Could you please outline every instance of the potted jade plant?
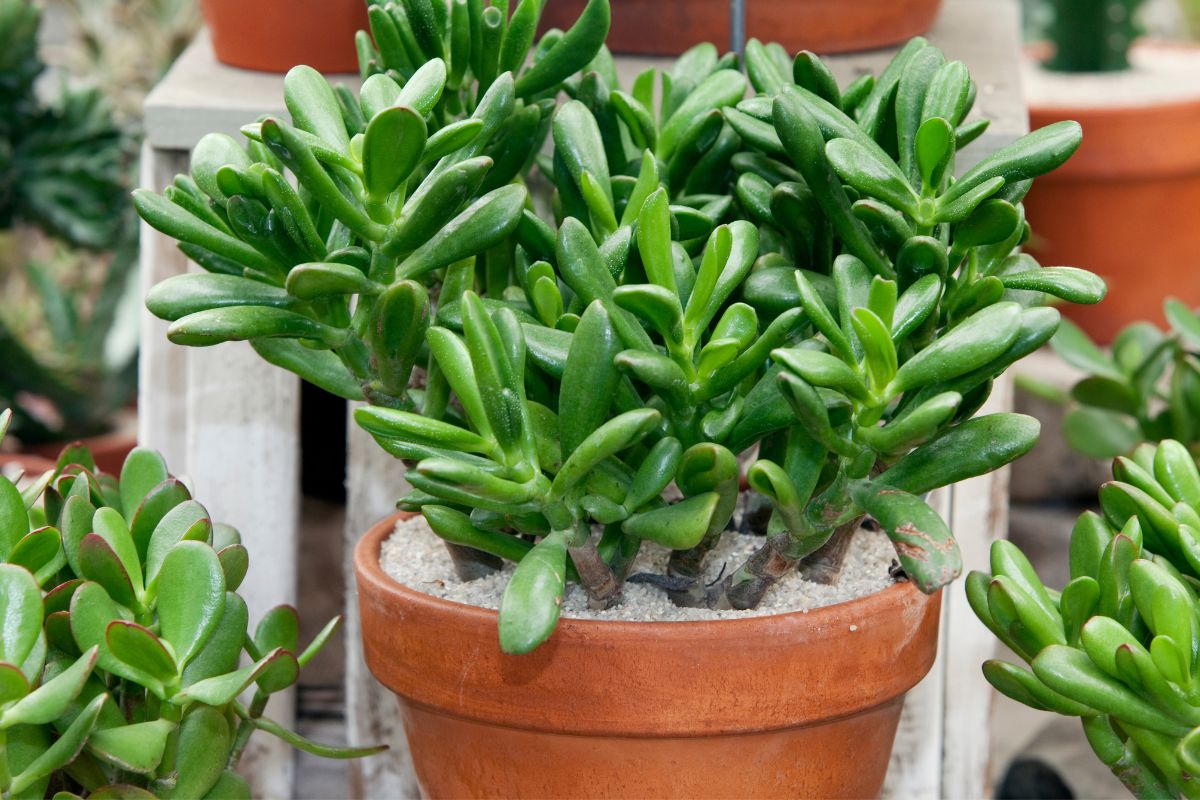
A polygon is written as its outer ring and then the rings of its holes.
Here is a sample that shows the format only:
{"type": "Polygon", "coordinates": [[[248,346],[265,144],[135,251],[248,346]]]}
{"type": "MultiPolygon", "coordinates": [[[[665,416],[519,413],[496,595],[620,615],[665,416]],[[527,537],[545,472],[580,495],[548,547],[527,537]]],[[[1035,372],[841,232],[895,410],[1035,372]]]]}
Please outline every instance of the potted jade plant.
{"type": "Polygon", "coordinates": [[[984,663],[984,675],[998,691],[1033,708],[1080,718],[1086,737],[1099,760],[1138,798],[1196,797],[1200,758],[1200,707],[1195,694],[1200,627],[1196,588],[1200,575],[1200,473],[1188,447],[1170,438],[1156,445],[1144,443],[1113,463],[1114,480],[1099,488],[1100,513],[1084,512],[1074,526],[1069,545],[1070,581],[1060,590],[1045,587],[1028,561],[1016,547],[1002,540],[992,545],[991,575],[973,571],[966,581],[968,598],[977,615],[1030,669],[997,660],[984,663]]]}
{"type": "Polygon", "coordinates": [[[1106,352],[1077,327],[1065,321],[1050,344],[1058,355],[1085,374],[1062,400],[1068,406],[1063,423],[1063,435],[1074,450],[1091,458],[1106,459],[1130,455],[1140,443],[1172,439],[1184,442],[1195,453],[1200,439],[1200,359],[1200,317],[1178,299],[1170,298],[1163,303],[1163,315],[1169,324],[1165,331],[1147,321],[1138,321],[1122,329],[1106,352]]]}
{"type": "MultiPolygon", "coordinates": [[[[877,0],[859,0],[850,4],[833,0],[758,0],[736,4],[728,0],[614,0],[614,22],[608,45],[615,52],[674,56],[697,44],[714,41],[722,46],[730,44],[734,15],[742,14],[744,30],[749,36],[769,39],[792,51],[806,49],[823,54],[867,50],[895,45],[929,30],[942,4],[942,0],[912,0],[900,3],[877,0]]],[[[547,3],[542,27],[566,26],[584,6],[587,0],[557,0],[547,3]]]]}
{"type": "Polygon", "coordinates": [[[14,414],[12,436],[23,450],[54,459],[69,440],[86,439],[105,469],[117,470],[136,441],[121,412],[133,399],[136,375],[136,313],[121,314],[135,308],[136,220],[124,200],[132,154],[131,140],[116,121],[110,107],[98,90],[65,88],[54,103],[43,103],[35,87],[45,68],[38,52],[39,8],[28,0],[0,0],[0,74],[0,240],[0,290],[6,299],[0,311],[0,407],[11,407],[14,414]]]}
{"type": "Polygon", "coordinates": [[[156,285],[146,301],[176,343],[198,347],[247,339],[264,358],[361,405],[354,416],[388,453],[406,461],[412,492],[358,544],[356,563],[366,662],[400,700],[419,783],[430,796],[628,796],[705,795],[874,796],[881,787],[903,697],[934,661],[940,591],[962,568],[954,537],[924,498],[931,490],[1002,467],[1035,443],[1037,421],[1015,414],[976,415],[998,374],[1051,338],[1060,315],[1039,305],[1045,292],[1073,302],[1098,302],[1104,283],[1082,269],[1044,268],[1017,250],[1028,234],[1020,202],[1032,179],[1062,164],[1079,145],[1079,127],[1063,122],[1018,141],[953,179],[956,151],[983,129],[964,120],[976,92],[965,67],[918,38],[880,75],[840,89],[818,57],[765,46],[747,51],[747,76],[711,45],[689,50],[669,72],[648,71],[623,90],[604,47],[609,3],[592,0],[572,27],[537,39],[538,3],[520,3],[506,28],[501,10],[456,3],[432,31],[402,28],[386,9],[371,7],[372,34],[358,38],[365,81],[357,98],[301,67],[284,81],[290,120],[270,117],[243,129],[248,143],[211,135],[196,148],[190,169],[161,194],[137,192],[138,212],[206,269],[156,285]],[[794,591],[824,593],[834,605],[816,607],[794,591]]]}
{"type": "MultiPolygon", "coordinates": [[[[97,471],[86,447],[66,449],[53,469],[17,485],[0,475],[0,593],[3,621],[0,631],[0,793],[6,798],[74,797],[141,798],[249,798],[249,787],[235,769],[251,735],[260,730],[308,752],[333,759],[366,756],[382,748],[335,748],[307,741],[264,715],[270,696],[295,684],[299,672],[331,638],[341,618],[331,621],[310,644],[300,648],[296,610],[288,606],[273,607],[251,630],[245,602],[236,592],[249,571],[247,552],[234,529],[214,522],[181,481],[170,476],[161,458],[150,450],[133,450],[117,477],[97,471]]],[[[13,418],[11,412],[0,412],[0,438],[13,418]]]]}
{"type": "Polygon", "coordinates": [[[1159,314],[1162,296],[1174,294],[1190,305],[1200,305],[1200,284],[1183,265],[1194,263],[1200,244],[1190,210],[1200,206],[1200,151],[1194,145],[1200,134],[1200,50],[1190,44],[1136,39],[1139,0],[1047,0],[1049,52],[1033,51],[1048,58],[1027,60],[1024,84],[1034,128],[1065,119],[1079,120],[1085,132],[1085,143],[1070,164],[1037,187],[1027,200],[1029,218],[1038,235],[1030,248],[1040,258],[1055,262],[1085,263],[1108,281],[1112,290],[1104,304],[1065,312],[1099,342],[1108,345],[1122,328],[1140,319],[1162,324],[1159,314]]]}

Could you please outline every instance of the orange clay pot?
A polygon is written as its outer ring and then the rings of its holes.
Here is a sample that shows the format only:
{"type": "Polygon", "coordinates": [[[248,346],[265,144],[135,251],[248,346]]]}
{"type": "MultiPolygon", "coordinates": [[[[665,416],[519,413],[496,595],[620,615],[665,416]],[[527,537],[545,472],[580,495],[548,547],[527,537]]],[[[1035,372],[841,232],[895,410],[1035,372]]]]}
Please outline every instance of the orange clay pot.
{"type": "MultiPolygon", "coordinates": [[[[871,49],[896,44],[930,29],[942,0],[745,0],[746,36],[783,44],[791,53],[804,48],[823,54],[871,49]]],[[[723,52],[731,43],[731,0],[612,0],[612,26],[607,46],[615,52],[654,55],[676,55],[696,44],[710,40],[723,52]]],[[[586,4],[586,0],[556,0],[547,4],[543,12],[542,28],[569,28],[586,4]]]]}
{"type": "Polygon", "coordinates": [[[211,33],[216,58],[227,65],[260,71],[284,73],[300,63],[327,73],[357,72],[358,64],[354,41],[356,32],[368,28],[365,0],[201,0],[202,11],[211,33]]]}
{"type": "Polygon", "coordinates": [[[644,623],[562,619],[549,641],[528,656],[508,656],[498,650],[496,612],[430,597],[387,578],[379,563],[380,548],[399,516],[375,525],[356,546],[355,561],[365,658],[374,675],[397,695],[422,795],[431,798],[864,798],[877,796],[882,786],[905,693],[932,667],[937,645],[940,595],[925,596],[906,582],[865,598],[813,611],[725,621],[644,623]]]}
{"type": "Polygon", "coordinates": [[[28,476],[37,476],[56,467],[55,461],[40,456],[21,453],[0,453],[0,472],[11,465],[15,464],[28,476]]]}
{"type": "Polygon", "coordinates": [[[1082,147],[1061,169],[1037,179],[1024,204],[1035,237],[1028,248],[1044,264],[1081,266],[1102,276],[1109,285],[1106,299],[1096,306],[1065,305],[1062,310],[1101,344],[1110,343],[1118,331],[1134,321],[1147,320],[1163,326],[1163,298],[1173,295],[1194,308],[1200,304],[1200,98],[1193,100],[1123,107],[1030,107],[1030,123],[1033,130],[1066,118],[1080,121],[1084,134],[1082,147]]]}
{"type": "MultiPolygon", "coordinates": [[[[83,439],[78,442],[88,448],[99,471],[114,476],[119,476],[126,457],[137,445],[136,430],[119,430],[113,432],[83,439]]],[[[53,442],[27,446],[23,449],[31,455],[55,462],[64,448],[74,443],[53,442]]]]}

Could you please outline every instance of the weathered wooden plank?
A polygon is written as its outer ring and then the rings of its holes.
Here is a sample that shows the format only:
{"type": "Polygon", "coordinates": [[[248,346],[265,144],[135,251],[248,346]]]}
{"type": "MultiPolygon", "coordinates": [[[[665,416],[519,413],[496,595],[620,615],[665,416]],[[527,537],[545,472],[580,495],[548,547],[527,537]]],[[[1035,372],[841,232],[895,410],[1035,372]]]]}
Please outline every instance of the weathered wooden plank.
{"type": "MultiPolygon", "coordinates": [[[[942,798],[979,798],[990,796],[991,710],[996,695],[982,675],[981,664],[995,653],[996,639],[977,618],[969,607],[961,581],[950,588],[945,598],[942,638],[952,644],[942,656],[945,679],[942,769],[942,798]]],[[[956,487],[950,521],[963,555],[964,575],[971,570],[988,570],[991,542],[1007,536],[1009,468],[964,482],[956,487]]],[[[980,413],[992,413],[1012,410],[1013,390],[1011,377],[1006,375],[997,381],[991,397],[980,413]]]]}
{"type": "MultiPolygon", "coordinates": [[[[947,644],[946,629],[948,602],[955,589],[953,585],[943,591],[942,625],[937,659],[927,676],[908,693],[897,732],[882,797],[898,800],[923,800],[942,796],[942,764],[947,674],[945,670],[947,644]]],[[[931,505],[945,519],[951,519],[957,494],[956,487],[936,491],[930,498],[931,505]]]]}
{"type": "Polygon", "coordinates": [[[346,728],[349,742],[354,745],[385,743],[392,748],[383,754],[350,763],[350,798],[407,800],[419,796],[395,698],[370,675],[363,658],[353,564],[353,552],[359,538],[376,522],[395,511],[395,500],[408,491],[403,464],[386,453],[352,420],[353,403],[348,421],[347,504],[345,539],[346,596],[344,633],[346,650],[345,677],[346,728]]]}

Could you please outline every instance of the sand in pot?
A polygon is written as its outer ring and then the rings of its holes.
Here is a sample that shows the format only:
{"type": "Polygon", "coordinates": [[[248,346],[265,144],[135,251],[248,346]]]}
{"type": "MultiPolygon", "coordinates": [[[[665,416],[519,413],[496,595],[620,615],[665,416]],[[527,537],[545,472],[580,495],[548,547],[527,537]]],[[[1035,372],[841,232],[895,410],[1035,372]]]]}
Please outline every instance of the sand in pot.
{"type": "MultiPolygon", "coordinates": [[[[578,585],[569,584],[563,601],[562,616],[572,618],[635,621],[679,621],[725,619],[805,611],[862,597],[883,590],[895,582],[888,572],[896,558],[892,545],[884,533],[859,529],[853,536],[842,572],[835,584],[823,585],[805,580],[793,571],[770,590],[758,608],[744,611],[724,611],[676,607],[661,589],[649,585],[628,583],[623,588],[623,600],[618,606],[604,610],[588,609],[586,594],[578,585]]],[[[508,564],[503,571],[475,581],[461,582],[455,577],[451,560],[441,539],[433,533],[420,515],[398,522],[394,534],[381,545],[381,565],[386,574],[402,584],[436,597],[485,608],[497,609],[514,565],[508,564]]],[[[716,580],[722,569],[734,570],[765,540],[761,537],[726,531],[721,541],[706,560],[706,583],[716,580]]],[[[631,572],[664,573],[669,550],[652,543],[644,543],[631,572]]]]}
{"type": "Polygon", "coordinates": [[[1190,44],[1147,40],[1136,43],[1129,53],[1130,68],[1120,71],[1085,73],[1046,70],[1037,58],[1025,58],[1022,63],[1022,76],[1028,102],[1034,106],[1070,108],[1084,107],[1093,108],[1133,107],[1165,103],[1193,101],[1200,97],[1200,48],[1190,44]]]}

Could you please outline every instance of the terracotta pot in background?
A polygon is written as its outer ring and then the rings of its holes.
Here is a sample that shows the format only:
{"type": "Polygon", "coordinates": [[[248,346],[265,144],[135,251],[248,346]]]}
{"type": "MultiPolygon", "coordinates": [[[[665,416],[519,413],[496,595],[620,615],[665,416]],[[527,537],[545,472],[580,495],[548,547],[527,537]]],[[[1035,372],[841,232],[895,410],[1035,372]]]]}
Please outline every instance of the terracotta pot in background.
{"type": "MultiPolygon", "coordinates": [[[[745,0],[745,35],[783,44],[791,53],[805,48],[822,54],[878,48],[896,44],[930,29],[943,0],[745,0]]],[[[676,55],[699,42],[712,41],[721,51],[731,46],[731,0],[612,0],[612,27],[607,45],[613,52],[652,55],[676,55]]],[[[571,26],[586,4],[586,0],[553,0],[544,11],[542,28],[571,26]]]]}
{"type": "MultiPolygon", "coordinates": [[[[118,477],[126,457],[137,445],[136,429],[127,429],[123,428],[112,432],[80,440],[90,451],[99,471],[118,477]]],[[[27,446],[23,449],[28,454],[56,462],[60,453],[69,444],[61,441],[27,446]]]]}
{"type": "Polygon", "coordinates": [[[1055,105],[1031,103],[1029,124],[1035,129],[1067,118],[1081,122],[1084,136],[1080,150],[1060,169],[1037,180],[1024,205],[1035,237],[1029,249],[1044,265],[1077,265],[1101,275],[1110,285],[1106,299],[1096,306],[1066,305],[1062,310],[1100,343],[1108,343],[1124,326],[1141,319],[1163,325],[1163,297],[1174,296],[1194,307],[1200,305],[1200,86],[1195,98],[1121,105],[1055,105]]]}
{"type": "Polygon", "coordinates": [[[0,453],[0,473],[7,473],[9,468],[13,466],[23,471],[26,476],[35,476],[55,468],[55,462],[50,459],[35,455],[20,453],[0,453]]]}
{"type": "Polygon", "coordinates": [[[356,546],[355,563],[366,662],[379,681],[397,694],[417,776],[425,796],[432,798],[528,797],[653,798],[678,797],[874,797],[881,790],[905,693],[931,668],[936,652],[941,595],[926,597],[906,582],[865,598],[809,612],[724,621],[642,623],[563,619],[548,642],[527,656],[505,656],[498,648],[495,612],[431,597],[390,580],[379,565],[380,548],[399,517],[378,523],[356,546]]]}
{"type": "Polygon", "coordinates": [[[201,0],[202,10],[211,34],[215,54],[222,63],[241,68],[282,73],[299,64],[305,64],[325,73],[357,72],[358,68],[354,39],[356,32],[368,28],[365,0],[201,0]]]}

